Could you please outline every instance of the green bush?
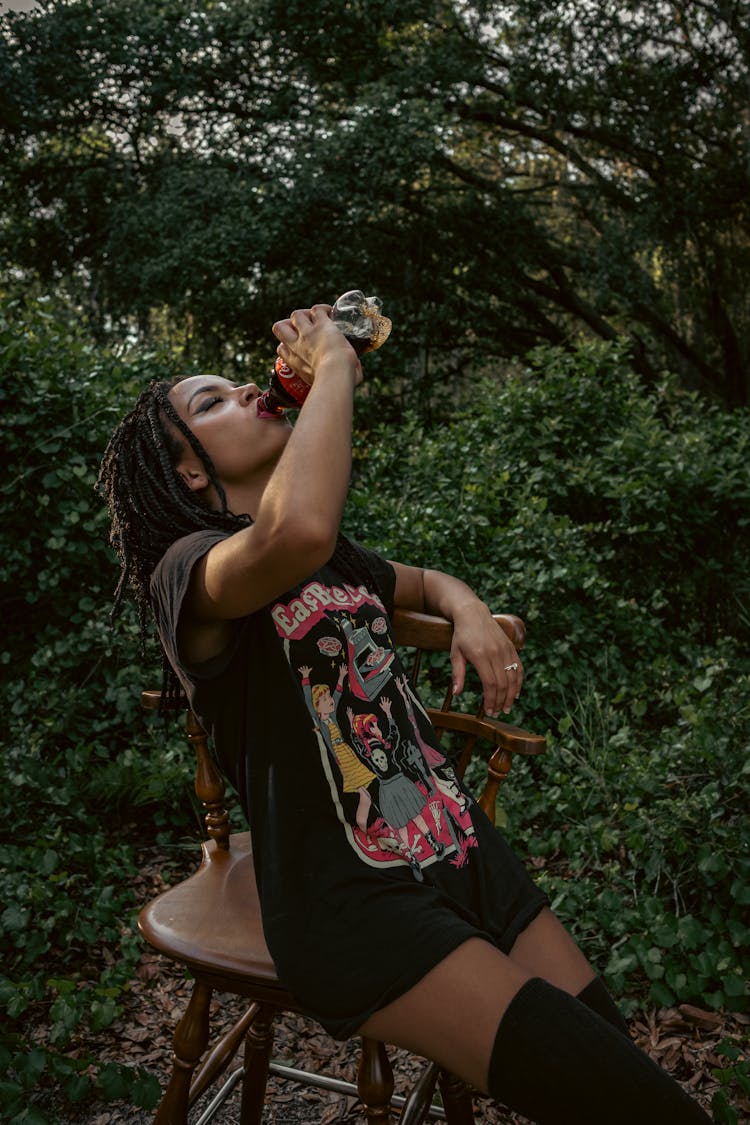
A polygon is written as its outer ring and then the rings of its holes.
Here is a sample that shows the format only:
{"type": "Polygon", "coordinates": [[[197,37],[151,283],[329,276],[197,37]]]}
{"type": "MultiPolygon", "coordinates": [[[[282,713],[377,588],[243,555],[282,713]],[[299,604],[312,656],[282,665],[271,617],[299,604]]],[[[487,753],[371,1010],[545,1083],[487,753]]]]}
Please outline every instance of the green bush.
{"type": "Polygon", "coordinates": [[[561,705],[557,730],[549,734],[550,753],[533,774],[519,766],[503,800],[510,831],[539,866],[539,878],[560,913],[599,963],[615,991],[632,995],[631,1008],[645,995],[661,1006],[685,1001],[727,1010],[746,1009],[750,930],[747,924],[750,884],[745,805],[750,767],[745,756],[750,732],[750,677],[746,674],[707,693],[690,692],[692,717],[656,733],[639,728],[630,715],[592,689],[561,705]]]}
{"type": "Polygon", "coordinates": [[[141,949],[134,933],[135,901],[126,879],[135,873],[134,850],[139,808],[148,802],[148,841],[161,829],[193,828],[177,810],[190,783],[189,755],[177,736],[165,749],[163,731],[147,726],[138,707],[141,688],[159,683],[159,665],[152,652],[142,664],[132,613],[113,634],[107,618],[118,570],[107,544],[107,515],[92,488],[107,435],[140,386],[165,368],[156,357],[123,358],[101,350],[80,334],[66,312],[49,301],[23,304],[5,301],[0,307],[0,392],[6,473],[0,495],[3,530],[0,576],[3,622],[0,661],[3,665],[0,776],[13,813],[4,819],[0,925],[3,968],[0,985],[3,1030],[0,1036],[0,1099],[10,1120],[42,1122],[45,1118],[33,1104],[35,1089],[55,1082],[73,1102],[96,1091],[129,1088],[146,1104],[152,1103],[159,1084],[130,1068],[103,1068],[71,1051],[76,1035],[86,1027],[95,1031],[113,1021],[141,949]],[[46,1041],[32,1044],[28,1034],[29,1023],[47,1024],[46,1041]]]}
{"type": "Polygon", "coordinates": [[[549,753],[538,763],[516,764],[500,810],[511,836],[532,855],[555,906],[633,1006],[646,995],[660,1005],[684,999],[736,1010],[747,1005],[750,869],[745,813],[750,739],[750,500],[750,413],[723,413],[667,378],[645,390],[619,349],[588,344],[575,353],[543,348],[504,378],[484,379],[462,407],[444,390],[451,411],[429,429],[413,414],[398,427],[372,425],[361,437],[349,520],[351,532],[399,560],[450,570],[473,585],[493,608],[518,613],[527,622],[526,684],[512,721],[549,734],[549,753]]]}
{"type": "Polygon", "coordinates": [[[412,414],[399,427],[369,429],[359,449],[351,518],[352,529],[399,559],[446,567],[471,580],[493,603],[511,605],[528,621],[531,652],[545,652],[533,682],[547,698],[550,686],[573,686],[581,668],[606,668],[632,683],[633,666],[649,670],[657,656],[678,661],[684,643],[702,644],[725,632],[742,640],[750,639],[750,573],[746,565],[750,540],[750,419],[747,411],[727,414],[680,390],[671,379],[646,392],[619,349],[589,344],[573,354],[552,348],[534,352],[527,367],[502,380],[486,379],[477,386],[471,402],[428,429],[412,414]]]}

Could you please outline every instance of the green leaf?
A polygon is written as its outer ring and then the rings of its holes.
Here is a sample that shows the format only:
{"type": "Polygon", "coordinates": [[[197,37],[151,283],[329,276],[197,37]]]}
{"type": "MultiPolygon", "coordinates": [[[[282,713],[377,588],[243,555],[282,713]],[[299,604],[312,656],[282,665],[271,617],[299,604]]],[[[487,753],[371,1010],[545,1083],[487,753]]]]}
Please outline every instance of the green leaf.
{"type": "Polygon", "coordinates": [[[661,981],[652,981],[649,992],[651,999],[660,1006],[667,1007],[674,1005],[676,998],[673,992],[661,981]]]}
{"type": "Polygon", "coordinates": [[[10,932],[24,931],[27,927],[30,915],[29,911],[14,904],[5,909],[0,916],[0,921],[5,929],[10,932]]]}
{"type": "Polygon", "coordinates": [[[46,1066],[46,1053],[42,1048],[36,1047],[30,1050],[24,1055],[18,1055],[14,1058],[13,1067],[22,1085],[27,1090],[36,1085],[46,1066]]]}
{"type": "Polygon", "coordinates": [[[739,971],[736,973],[730,973],[722,977],[722,986],[726,995],[730,997],[736,997],[748,995],[748,984],[746,980],[739,971]]]}
{"type": "Polygon", "coordinates": [[[145,1109],[153,1109],[158,1105],[162,1095],[162,1089],[160,1083],[156,1077],[139,1071],[139,1075],[132,1084],[131,1097],[133,1104],[145,1109]]]}
{"type": "Polygon", "coordinates": [[[118,1100],[126,1097],[130,1086],[128,1069],[109,1062],[101,1070],[96,1079],[96,1084],[106,1100],[118,1100]]]}

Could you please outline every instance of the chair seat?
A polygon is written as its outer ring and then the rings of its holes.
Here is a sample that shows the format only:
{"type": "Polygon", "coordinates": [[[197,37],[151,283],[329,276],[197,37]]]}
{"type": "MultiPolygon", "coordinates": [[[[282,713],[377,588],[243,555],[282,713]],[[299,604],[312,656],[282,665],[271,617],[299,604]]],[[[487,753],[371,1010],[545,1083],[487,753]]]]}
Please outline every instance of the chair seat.
{"type": "Polygon", "coordinates": [[[197,972],[231,977],[237,982],[244,980],[269,989],[287,1002],[292,1002],[279,983],[263,934],[258,896],[254,873],[250,832],[231,835],[229,851],[218,848],[213,840],[202,843],[203,858],[199,869],[188,879],[166,891],[144,907],[139,916],[139,928],[145,939],[160,952],[184,963],[197,972]]]}

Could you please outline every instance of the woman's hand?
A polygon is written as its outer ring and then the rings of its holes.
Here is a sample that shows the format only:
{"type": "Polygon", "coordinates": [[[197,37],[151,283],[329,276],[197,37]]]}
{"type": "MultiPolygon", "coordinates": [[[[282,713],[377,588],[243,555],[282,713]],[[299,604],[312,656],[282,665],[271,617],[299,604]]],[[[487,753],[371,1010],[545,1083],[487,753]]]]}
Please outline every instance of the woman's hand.
{"type": "Polygon", "coordinates": [[[485,605],[479,599],[453,611],[454,629],[451,650],[451,658],[454,696],[463,690],[467,663],[473,664],[479,674],[484,694],[484,711],[494,717],[502,710],[507,715],[520,693],[523,680],[523,665],[514,645],[494,620],[485,605]]]}
{"type": "Polygon", "coordinates": [[[491,615],[487,607],[464,582],[444,572],[409,566],[392,561],[396,577],[394,601],[396,607],[441,616],[453,622],[454,628],[451,650],[453,695],[459,694],[463,690],[467,663],[473,664],[480,676],[484,693],[484,711],[494,717],[501,711],[507,714],[520,693],[523,680],[523,666],[514,645],[491,615]]]}
{"type": "Polygon", "coordinates": [[[362,382],[362,369],[354,350],[339,329],[335,327],[331,319],[332,306],[325,304],[317,304],[308,309],[296,309],[288,318],[274,323],[272,330],[279,341],[276,354],[307,383],[312,384],[323,368],[334,367],[354,372],[354,386],[362,382]]]}

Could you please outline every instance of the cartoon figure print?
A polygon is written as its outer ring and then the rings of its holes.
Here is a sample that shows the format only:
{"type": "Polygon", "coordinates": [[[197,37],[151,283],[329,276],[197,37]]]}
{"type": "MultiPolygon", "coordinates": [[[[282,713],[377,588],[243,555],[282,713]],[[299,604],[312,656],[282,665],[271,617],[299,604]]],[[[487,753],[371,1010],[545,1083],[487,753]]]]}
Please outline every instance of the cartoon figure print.
{"type": "Polygon", "coordinates": [[[404,703],[405,709],[414,734],[416,745],[410,742],[406,744],[404,752],[407,760],[420,776],[430,791],[434,793],[439,791],[443,796],[456,805],[461,823],[468,814],[468,798],[460,787],[455,773],[442,753],[423,739],[414,711],[414,698],[406,675],[397,679],[396,683],[404,703]]]}
{"type": "Polygon", "coordinates": [[[374,641],[370,631],[385,632],[388,627],[385,618],[376,618],[369,628],[362,626],[356,628],[349,619],[342,620],[342,627],[347,643],[350,685],[357,697],[373,701],[380,690],[388,683],[395,682],[403,702],[417,743],[408,745],[409,763],[422,778],[429,789],[438,790],[457,805],[462,817],[467,813],[467,800],[459,785],[454,772],[450,766],[437,773],[430,767],[446,767],[446,757],[422,738],[413,705],[415,700],[406,676],[393,677],[390,665],[396,654],[374,641]]]}
{"type": "Polygon", "coordinates": [[[348,670],[342,664],[333,694],[327,684],[310,685],[311,666],[301,666],[299,672],[302,677],[303,690],[309,709],[317,715],[318,730],[340,771],[344,793],[359,793],[359,801],[356,813],[356,823],[360,833],[360,843],[367,851],[375,851],[377,846],[369,841],[367,833],[368,818],[372,802],[367,788],[375,778],[375,774],[363,764],[346,741],[336,720],[336,706],[341,696],[343,683],[348,670]]]}
{"type": "Polygon", "coordinates": [[[360,699],[374,701],[385,685],[392,677],[390,666],[396,654],[374,640],[371,631],[384,633],[388,630],[385,617],[378,617],[370,624],[370,628],[363,624],[355,625],[350,618],[343,617],[340,622],[346,641],[350,690],[360,699]]]}
{"type": "Polygon", "coordinates": [[[395,728],[391,712],[392,705],[389,699],[381,697],[380,706],[388,721],[388,735],[383,735],[377,715],[371,713],[355,714],[350,707],[347,712],[354,742],[363,758],[371,764],[379,779],[378,806],[385,824],[395,830],[402,854],[410,865],[416,877],[422,878],[417,848],[421,833],[435,857],[440,858],[445,850],[444,846],[437,838],[439,828],[431,813],[432,829],[428,824],[423,814],[428,811],[427,795],[417,783],[404,773],[394,751],[398,744],[392,737],[395,728]]]}
{"type": "Polygon", "coordinates": [[[425,867],[445,859],[457,867],[466,863],[468,849],[476,845],[469,803],[444,755],[423,736],[416,710],[422,714],[427,733],[426,713],[404,675],[390,641],[388,625],[381,601],[364,587],[328,587],[316,581],[305,586],[294,600],[274,605],[272,615],[289,663],[297,669],[308,713],[312,719],[336,811],[352,847],[363,861],[376,867],[407,863],[416,879],[422,880],[425,867]]]}
{"type": "Polygon", "coordinates": [[[396,680],[414,735],[414,740],[406,737],[393,718],[391,700],[381,696],[380,706],[388,723],[384,734],[379,719],[374,714],[354,715],[350,710],[348,715],[352,731],[352,741],[379,776],[378,804],[385,821],[398,829],[403,851],[416,875],[415,867],[449,855],[454,866],[465,864],[467,850],[476,844],[467,798],[461,789],[453,770],[442,753],[423,739],[413,711],[411,693],[405,676],[396,680]],[[407,786],[411,790],[412,808],[410,817],[404,817],[408,807],[405,801],[401,808],[401,823],[389,803],[391,793],[406,796],[407,786]],[[416,811],[416,799],[423,805],[420,811],[416,811]]]}

